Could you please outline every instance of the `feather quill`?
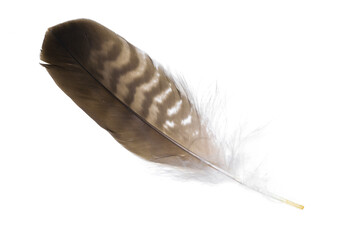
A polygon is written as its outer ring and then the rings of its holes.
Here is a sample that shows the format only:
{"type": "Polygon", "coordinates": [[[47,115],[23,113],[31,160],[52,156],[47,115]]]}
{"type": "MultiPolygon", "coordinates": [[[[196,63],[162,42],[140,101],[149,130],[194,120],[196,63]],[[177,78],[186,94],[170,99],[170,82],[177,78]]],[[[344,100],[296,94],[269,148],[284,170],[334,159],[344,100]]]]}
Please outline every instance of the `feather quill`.
{"type": "MultiPolygon", "coordinates": [[[[108,131],[117,141],[130,151],[144,159],[155,162],[192,169],[201,170],[209,167],[244,185],[250,187],[231,173],[230,165],[226,162],[224,153],[217,145],[212,134],[207,128],[201,116],[190,98],[172,76],[166,72],[162,66],[154,62],[148,55],[105,27],[93,21],[84,19],[65,22],[48,29],[44,39],[40,58],[44,63],[43,65],[60,88],[82,109],[102,127],[108,131]]],[[[251,187],[255,190],[273,198],[302,209],[302,206],[263,190],[251,187]]]]}

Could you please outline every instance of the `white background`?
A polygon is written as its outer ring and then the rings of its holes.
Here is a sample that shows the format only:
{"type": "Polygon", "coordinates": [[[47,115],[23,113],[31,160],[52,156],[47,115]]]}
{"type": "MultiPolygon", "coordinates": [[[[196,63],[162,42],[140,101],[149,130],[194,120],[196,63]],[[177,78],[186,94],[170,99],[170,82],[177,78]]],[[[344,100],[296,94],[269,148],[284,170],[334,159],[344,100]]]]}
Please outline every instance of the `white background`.
{"type": "Polygon", "coordinates": [[[0,239],[275,239],[359,239],[360,127],[360,3],[356,1],[255,1],[119,1],[89,1],[13,1],[2,4],[0,12],[1,83],[0,92],[1,123],[0,129],[0,239]],[[136,157],[123,148],[76,106],[54,83],[49,75],[39,64],[39,55],[44,34],[48,27],[76,18],[89,18],[97,21],[118,33],[156,59],[184,75],[190,85],[197,89],[196,94],[206,95],[206,87],[218,84],[220,95],[226,96],[226,117],[232,127],[254,128],[266,126],[253,142],[249,154],[254,159],[266,160],[269,189],[306,206],[303,211],[270,200],[231,182],[215,185],[192,181],[181,181],[159,173],[155,166],[136,157]]]}

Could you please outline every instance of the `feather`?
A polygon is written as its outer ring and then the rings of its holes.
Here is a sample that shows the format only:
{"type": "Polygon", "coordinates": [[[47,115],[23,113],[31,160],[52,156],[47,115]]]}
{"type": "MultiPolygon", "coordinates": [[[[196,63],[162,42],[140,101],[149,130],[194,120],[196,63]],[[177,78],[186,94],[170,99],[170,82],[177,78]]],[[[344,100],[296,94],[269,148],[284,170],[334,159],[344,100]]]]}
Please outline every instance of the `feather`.
{"type": "MultiPolygon", "coordinates": [[[[117,141],[127,149],[142,158],[154,162],[200,171],[211,168],[244,185],[250,187],[232,174],[232,170],[226,160],[224,152],[218,145],[210,130],[206,126],[205,121],[182,85],[174,78],[160,65],[155,62],[145,53],[112,31],[93,21],[84,19],[65,22],[48,29],[44,39],[40,58],[44,63],[43,65],[60,88],[82,109],[103,128],[107,130],[117,141]]],[[[258,192],[300,208],[301,206],[276,195],[255,188],[258,192]]]]}

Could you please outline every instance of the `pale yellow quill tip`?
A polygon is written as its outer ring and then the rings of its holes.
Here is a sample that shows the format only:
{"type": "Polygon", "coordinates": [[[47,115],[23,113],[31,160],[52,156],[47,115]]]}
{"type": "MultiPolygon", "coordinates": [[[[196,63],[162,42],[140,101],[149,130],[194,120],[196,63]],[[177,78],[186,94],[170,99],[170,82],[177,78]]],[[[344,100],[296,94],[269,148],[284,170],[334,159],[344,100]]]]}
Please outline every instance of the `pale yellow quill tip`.
{"type": "Polygon", "coordinates": [[[288,200],[284,200],[286,201],[282,201],[285,203],[295,207],[302,210],[304,209],[304,206],[293,202],[288,200]]]}

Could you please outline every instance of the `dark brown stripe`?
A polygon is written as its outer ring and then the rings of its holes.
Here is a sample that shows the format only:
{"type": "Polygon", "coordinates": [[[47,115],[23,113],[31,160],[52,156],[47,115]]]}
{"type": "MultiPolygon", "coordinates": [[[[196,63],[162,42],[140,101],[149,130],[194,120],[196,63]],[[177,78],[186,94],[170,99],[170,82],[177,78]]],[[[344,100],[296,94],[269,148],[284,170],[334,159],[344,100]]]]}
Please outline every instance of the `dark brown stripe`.
{"type": "Polygon", "coordinates": [[[187,98],[183,96],[181,96],[182,103],[180,107],[179,111],[171,116],[170,116],[167,118],[171,121],[173,121],[177,124],[180,124],[182,120],[189,116],[191,110],[191,106],[187,98]],[[180,121],[175,121],[178,119],[180,121]]]}
{"type": "Polygon", "coordinates": [[[173,106],[176,102],[180,100],[180,96],[177,90],[177,89],[173,83],[171,83],[171,89],[172,91],[162,103],[158,105],[159,112],[156,121],[155,125],[157,126],[161,126],[169,119],[167,114],[167,110],[173,106]]]}
{"type": "Polygon", "coordinates": [[[142,106],[141,112],[138,114],[144,117],[145,119],[147,118],[149,114],[149,110],[151,105],[154,100],[155,97],[166,89],[167,89],[169,85],[169,81],[166,77],[162,69],[159,69],[159,75],[160,73],[159,80],[159,81],[156,87],[153,87],[150,91],[145,93],[144,96],[144,100],[142,106]]]}
{"type": "Polygon", "coordinates": [[[117,85],[119,81],[119,77],[127,73],[128,72],[133,70],[137,68],[139,64],[139,60],[135,47],[129,43],[128,43],[130,51],[130,58],[129,62],[122,67],[120,68],[114,68],[111,74],[110,81],[110,88],[109,90],[114,93],[116,93],[117,85]]]}
{"type": "Polygon", "coordinates": [[[134,97],[136,92],[136,88],[141,85],[150,81],[153,76],[155,72],[155,68],[151,59],[146,55],[146,68],[143,74],[140,76],[136,78],[134,78],[132,82],[125,86],[127,87],[129,92],[128,93],[127,97],[124,99],[125,103],[129,105],[129,107],[134,100],[134,97]]]}
{"type": "MultiPolygon", "coordinates": [[[[100,53],[95,57],[97,58],[92,60],[95,61],[96,71],[100,72],[100,71],[104,70],[104,66],[105,62],[110,61],[115,61],[120,54],[121,54],[123,46],[123,43],[120,41],[116,41],[110,49],[105,53],[100,53]]],[[[100,50],[97,51],[101,51],[101,48],[100,50]]]]}

